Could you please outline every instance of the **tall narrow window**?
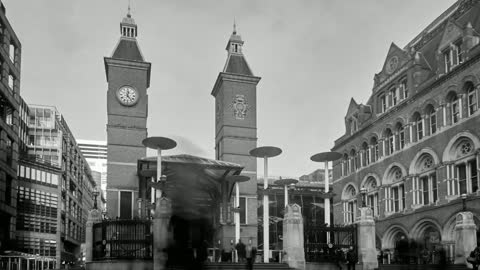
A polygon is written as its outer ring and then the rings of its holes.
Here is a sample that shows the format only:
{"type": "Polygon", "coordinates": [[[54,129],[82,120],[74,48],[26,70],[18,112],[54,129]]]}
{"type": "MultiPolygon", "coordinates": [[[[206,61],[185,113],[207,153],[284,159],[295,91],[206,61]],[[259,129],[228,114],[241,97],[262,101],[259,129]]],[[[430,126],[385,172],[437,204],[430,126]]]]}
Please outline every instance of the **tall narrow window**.
{"type": "Polygon", "coordinates": [[[470,173],[471,191],[476,193],[479,187],[478,178],[478,171],[476,165],[476,161],[475,159],[468,161],[468,166],[470,170],[470,173]]]}
{"type": "Polygon", "coordinates": [[[460,164],[456,166],[456,167],[458,178],[459,185],[460,189],[460,194],[466,194],[467,192],[467,187],[466,183],[467,177],[466,172],[466,168],[465,164],[460,164]]]}
{"type": "Polygon", "coordinates": [[[390,92],[390,93],[392,100],[392,106],[396,106],[399,99],[398,90],[396,87],[392,87],[389,92],[390,92]]]}
{"type": "Polygon", "coordinates": [[[407,78],[406,80],[406,78],[402,80],[399,85],[399,90],[401,96],[402,94],[403,99],[407,99],[408,97],[407,78]]]}
{"type": "Polygon", "coordinates": [[[459,99],[456,93],[451,93],[449,99],[450,103],[451,117],[452,124],[458,122],[460,118],[460,114],[459,99]]]}
{"type": "Polygon", "coordinates": [[[393,200],[393,210],[394,212],[398,212],[400,209],[399,191],[399,187],[397,186],[393,187],[392,186],[393,200]]]}
{"type": "Polygon", "coordinates": [[[433,106],[430,103],[426,109],[426,113],[428,117],[429,120],[428,125],[429,125],[428,130],[430,134],[431,135],[437,132],[437,121],[436,112],[433,106]]]}
{"type": "Polygon", "coordinates": [[[386,97],[385,95],[381,95],[380,98],[381,113],[382,113],[386,112],[387,108],[387,102],[386,97]]]}
{"type": "Polygon", "coordinates": [[[403,149],[405,146],[405,131],[404,126],[400,123],[397,124],[398,141],[398,145],[399,149],[403,149]]]}
{"type": "Polygon", "coordinates": [[[452,66],[451,53],[451,52],[452,51],[448,50],[444,52],[443,55],[445,66],[445,71],[446,73],[450,72],[452,66]]]}
{"type": "Polygon", "coordinates": [[[474,114],[477,110],[478,109],[477,102],[477,96],[476,91],[471,83],[468,83],[467,93],[468,111],[469,116],[474,114]]]}
{"type": "Polygon", "coordinates": [[[428,205],[430,203],[429,194],[429,185],[428,176],[426,176],[421,178],[422,187],[423,199],[423,203],[424,205],[428,205]]]}
{"type": "Polygon", "coordinates": [[[452,57],[453,59],[453,63],[451,63],[455,66],[460,64],[463,63],[464,59],[464,55],[463,46],[462,40],[461,39],[459,40],[453,44],[452,49],[452,53],[453,53],[452,57]]]}
{"type": "Polygon", "coordinates": [[[432,174],[430,177],[432,185],[432,198],[434,203],[437,202],[438,198],[438,193],[437,180],[435,174],[432,174]]]}
{"type": "Polygon", "coordinates": [[[372,162],[376,162],[378,160],[379,156],[379,150],[378,141],[374,136],[371,140],[372,150],[372,162]]]}
{"type": "Polygon", "coordinates": [[[422,139],[424,135],[423,128],[423,122],[421,117],[419,113],[418,112],[414,114],[414,120],[416,128],[417,136],[417,140],[421,140],[422,139]]]}

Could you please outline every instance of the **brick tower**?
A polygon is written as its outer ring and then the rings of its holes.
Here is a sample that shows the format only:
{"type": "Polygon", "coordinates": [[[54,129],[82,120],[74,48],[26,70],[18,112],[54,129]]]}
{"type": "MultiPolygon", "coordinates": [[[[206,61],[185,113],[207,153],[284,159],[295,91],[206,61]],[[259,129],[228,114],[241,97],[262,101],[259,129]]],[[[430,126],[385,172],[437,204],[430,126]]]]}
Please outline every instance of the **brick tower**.
{"type": "MultiPolygon", "coordinates": [[[[241,237],[243,242],[247,243],[249,239],[253,239],[253,244],[257,246],[257,186],[256,173],[257,169],[256,158],[250,156],[249,151],[257,146],[256,92],[256,87],[261,78],[254,76],[248,64],[242,51],[243,42],[235,26],[226,47],[228,54],[223,71],[219,73],[211,94],[215,98],[216,110],[215,141],[216,159],[240,164],[246,167],[241,174],[251,177],[250,181],[240,184],[240,209],[241,237]]],[[[223,241],[223,245],[227,247],[234,238],[234,224],[223,224],[220,237],[223,241]]]]}
{"type": "Polygon", "coordinates": [[[108,117],[107,130],[107,208],[108,216],[112,218],[131,219],[137,212],[138,185],[137,170],[137,160],[146,156],[146,150],[141,141],[147,137],[147,130],[148,100],[147,89],[150,85],[150,78],[151,64],[145,61],[137,42],[137,26],[129,11],[127,15],[120,24],[120,30],[121,36],[111,57],[104,57],[106,76],[108,84],[107,99],[107,113],[108,117]]]}

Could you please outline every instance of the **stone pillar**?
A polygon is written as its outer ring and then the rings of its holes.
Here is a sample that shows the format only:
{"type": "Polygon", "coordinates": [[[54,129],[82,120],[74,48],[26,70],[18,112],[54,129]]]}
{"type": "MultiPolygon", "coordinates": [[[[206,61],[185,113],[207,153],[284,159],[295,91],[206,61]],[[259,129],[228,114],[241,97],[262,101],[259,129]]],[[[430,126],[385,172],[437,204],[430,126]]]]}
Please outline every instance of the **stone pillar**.
{"type": "Polygon", "coordinates": [[[102,218],[101,211],[97,209],[91,209],[88,214],[88,216],[86,224],[85,245],[85,253],[86,251],[85,258],[86,262],[90,262],[92,261],[93,253],[93,225],[102,221],[102,218]]]}
{"type": "Polygon", "coordinates": [[[360,216],[357,222],[357,235],[358,251],[357,249],[358,257],[358,261],[361,266],[360,270],[361,269],[366,270],[372,270],[378,268],[378,264],[376,250],[375,223],[373,218],[373,214],[371,209],[367,207],[359,208],[360,212],[360,216]]]}
{"type": "Polygon", "coordinates": [[[157,200],[153,222],[153,266],[154,264],[153,270],[161,270],[165,269],[165,265],[167,260],[167,255],[165,251],[167,247],[169,241],[169,235],[168,228],[172,211],[172,207],[170,199],[162,197],[157,200]]]}
{"type": "Polygon", "coordinates": [[[292,268],[305,270],[305,262],[304,239],[303,218],[301,212],[301,207],[297,204],[291,204],[286,206],[285,210],[285,214],[283,222],[283,249],[285,253],[284,261],[292,268]]]}
{"type": "Polygon", "coordinates": [[[455,264],[461,264],[466,265],[467,263],[466,259],[469,255],[471,251],[475,249],[477,241],[476,228],[473,218],[473,214],[470,212],[459,212],[456,217],[455,238],[455,264]]]}

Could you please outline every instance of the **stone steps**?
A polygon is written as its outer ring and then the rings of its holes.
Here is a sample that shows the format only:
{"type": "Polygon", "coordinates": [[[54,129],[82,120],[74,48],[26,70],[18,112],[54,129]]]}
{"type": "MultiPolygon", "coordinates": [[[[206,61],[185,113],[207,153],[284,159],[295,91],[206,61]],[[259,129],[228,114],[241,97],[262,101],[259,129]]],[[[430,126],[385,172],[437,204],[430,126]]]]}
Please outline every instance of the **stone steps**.
{"type": "MultiPolygon", "coordinates": [[[[208,263],[203,266],[203,270],[245,270],[246,268],[246,264],[244,263],[229,263],[225,262],[227,263],[208,263]]],[[[287,264],[279,263],[255,263],[253,267],[253,269],[264,270],[291,270],[291,268],[289,268],[287,264]]],[[[176,266],[172,266],[167,268],[169,269],[167,270],[184,270],[184,268],[182,267],[176,266]]]]}
{"type": "Polygon", "coordinates": [[[376,269],[381,270],[464,270],[469,269],[466,267],[468,266],[456,264],[458,265],[453,264],[441,265],[428,265],[430,264],[422,265],[409,265],[393,264],[389,264],[391,265],[383,264],[385,265],[381,265],[376,269]]]}

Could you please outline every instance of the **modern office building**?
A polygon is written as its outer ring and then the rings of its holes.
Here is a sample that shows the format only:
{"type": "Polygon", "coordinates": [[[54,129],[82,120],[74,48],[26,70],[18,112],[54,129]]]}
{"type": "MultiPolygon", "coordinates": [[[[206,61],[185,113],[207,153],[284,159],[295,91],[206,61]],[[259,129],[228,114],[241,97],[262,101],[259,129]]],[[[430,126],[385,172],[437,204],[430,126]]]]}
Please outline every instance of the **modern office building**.
{"type": "Polygon", "coordinates": [[[30,140],[27,155],[21,159],[19,174],[21,182],[18,189],[19,201],[27,205],[19,212],[19,216],[27,216],[39,224],[43,237],[38,237],[39,230],[35,227],[17,226],[17,242],[21,243],[20,250],[27,253],[37,251],[33,254],[41,254],[47,256],[55,256],[58,267],[77,262],[81,252],[80,247],[81,243],[85,241],[85,229],[88,210],[93,208],[93,192],[96,184],[89,166],[87,162],[81,153],[76,141],[65,120],[55,107],[39,105],[29,105],[30,111],[28,127],[30,140]],[[49,248],[47,244],[41,245],[45,239],[56,242],[48,242],[56,248],[49,248]],[[41,209],[51,209],[48,213],[41,209]],[[49,219],[52,224],[46,225],[49,219]]]}
{"type": "Polygon", "coordinates": [[[0,97],[0,138],[1,142],[0,161],[0,221],[0,251],[14,248],[16,217],[16,193],[17,167],[19,143],[19,119],[20,85],[21,53],[21,44],[6,16],[6,9],[2,2],[0,2],[0,97]]]}
{"type": "Polygon", "coordinates": [[[100,172],[100,183],[97,183],[97,187],[100,187],[104,197],[106,197],[107,175],[107,141],[86,140],[78,139],[77,142],[81,152],[83,156],[87,161],[92,171],[100,172]]]}
{"type": "Polygon", "coordinates": [[[334,223],[354,223],[363,198],[372,209],[376,220],[377,248],[389,253],[393,252],[400,238],[408,238],[416,241],[421,247],[431,251],[441,247],[448,251],[448,256],[451,260],[454,253],[456,214],[463,210],[461,195],[466,193],[465,208],[474,213],[477,229],[480,225],[480,193],[479,189],[480,149],[480,114],[478,105],[480,101],[480,12],[480,1],[457,1],[422,31],[410,42],[402,48],[392,42],[381,70],[374,77],[374,83],[371,95],[366,104],[360,104],[351,99],[345,118],[345,134],[336,140],[332,150],[343,154],[343,159],[333,164],[334,188],[334,223]]]}

